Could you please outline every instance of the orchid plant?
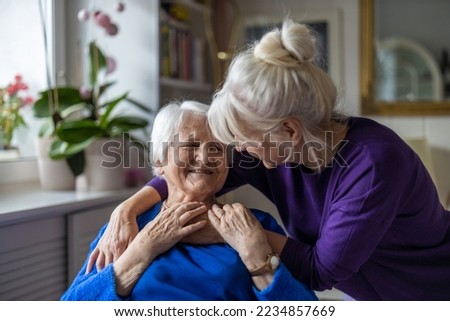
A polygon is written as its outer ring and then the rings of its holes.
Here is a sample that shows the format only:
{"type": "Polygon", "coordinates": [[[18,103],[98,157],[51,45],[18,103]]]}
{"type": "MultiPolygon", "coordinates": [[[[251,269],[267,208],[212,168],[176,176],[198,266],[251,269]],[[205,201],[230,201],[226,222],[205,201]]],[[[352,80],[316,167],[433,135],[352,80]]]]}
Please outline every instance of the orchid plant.
{"type": "MultiPolygon", "coordinates": [[[[122,102],[127,102],[148,113],[152,113],[151,109],[132,99],[125,93],[115,98],[109,100],[105,93],[114,85],[116,81],[109,81],[106,76],[114,70],[115,62],[105,55],[96,42],[92,41],[88,45],[89,75],[89,85],[80,87],[68,86],[54,87],[40,93],[40,97],[33,106],[34,117],[47,119],[40,131],[40,136],[54,136],[54,141],[51,146],[49,154],[52,159],[66,159],[72,171],[76,175],[82,174],[84,167],[84,152],[89,145],[97,139],[103,137],[118,137],[137,129],[145,129],[149,122],[141,117],[125,115],[114,115],[113,111],[122,102]]],[[[118,28],[105,13],[96,10],[92,16],[97,25],[105,29],[107,34],[113,36],[118,32],[118,28]]],[[[83,9],[78,15],[79,21],[85,21],[91,15],[83,9]]],[[[120,11],[124,9],[123,5],[115,9],[120,11]]]]}

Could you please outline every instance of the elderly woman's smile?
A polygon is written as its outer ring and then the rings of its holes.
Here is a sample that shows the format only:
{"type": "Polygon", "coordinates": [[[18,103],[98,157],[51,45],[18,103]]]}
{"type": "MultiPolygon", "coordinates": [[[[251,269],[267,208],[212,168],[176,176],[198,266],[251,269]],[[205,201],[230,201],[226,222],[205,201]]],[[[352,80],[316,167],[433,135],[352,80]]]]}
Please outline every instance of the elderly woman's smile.
{"type": "Polygon", "coordinates": [[[210,170],[204,169],[192,169],[188,170],[188,172],[196,174],[203,174],[210,175],[214,173],[210,170]]]}

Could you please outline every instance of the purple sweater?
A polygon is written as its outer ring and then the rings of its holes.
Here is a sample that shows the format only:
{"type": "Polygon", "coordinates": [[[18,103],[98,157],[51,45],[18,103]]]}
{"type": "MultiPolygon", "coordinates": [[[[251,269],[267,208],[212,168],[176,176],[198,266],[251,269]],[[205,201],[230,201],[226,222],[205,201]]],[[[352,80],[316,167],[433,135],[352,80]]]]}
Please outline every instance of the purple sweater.
{"type": "MultiPolygon", "coordinates": [[[[311,288],[320,291],[334,287],[359,300],[450,300],[450,213],[441,206],[434,184],[419,158],[392,130],[370,119],[351,117],[348,123],[347,143],[342,144],[332,164],[319,173],[315,173],[295,164],[285,164],[273,169],[266,169],[260,161],[246,154],[234,153],[233,158],[234,162],[223,191],[225,192],[245,184],[250,184],[260,191],[276,205],[286,229],[290,237],[281,255],[282,260],[294,276],[311,288]]],[[[148,185],[155,187],[164,199],[167,193],[164,179],[154,178],[148,185]]]]}

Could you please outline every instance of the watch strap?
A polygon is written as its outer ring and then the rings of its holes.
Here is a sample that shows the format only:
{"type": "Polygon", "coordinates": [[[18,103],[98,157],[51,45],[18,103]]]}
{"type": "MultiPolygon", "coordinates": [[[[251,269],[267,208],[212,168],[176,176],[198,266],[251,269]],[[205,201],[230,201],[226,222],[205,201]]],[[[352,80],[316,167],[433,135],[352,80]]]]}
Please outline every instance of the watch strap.
{"type": "Polygon", "coordinates": [[[278,264],[277,266],[273,267],[271,263],[271,260],[273,256],[277,257],[279,261],[279,256],[276,254],[269,254],[267,257],[266,262],[262,267],[249,271],[250,275],[253,276],[258,276],[274,271],[280,265],[278,264]]]}

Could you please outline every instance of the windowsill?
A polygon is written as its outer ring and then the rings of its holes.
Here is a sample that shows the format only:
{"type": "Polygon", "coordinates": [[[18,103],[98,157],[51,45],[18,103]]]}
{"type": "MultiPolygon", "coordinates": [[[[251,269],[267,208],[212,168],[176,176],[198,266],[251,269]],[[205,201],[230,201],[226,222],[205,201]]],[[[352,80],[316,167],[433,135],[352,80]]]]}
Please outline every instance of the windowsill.
{"type": "Polygon", "coordinates": [[[14,149],[8,150],[2,150],[4,149],[0,150],[0,162],[7,161],[17,161],[19,158],[19,154],[18,150],[14,149]]]}
{"type": "Polygon", "coordinates": [[[0,162],[0,188],[2,188],[4,184],[17,183],[24,182],[37,181],[39,180],[38,173],[38,169],[37,162],[36,158],[28,157],[30,158],[21,158],[14,160],[5,160],[0,162]]]}
{"type": "Polygon", "coordinates": [[[90,208],[107,204],[119,203],[133,194],[137,189],[132,188],[115,191],[91,191],[87,190],[67,191],[53,191],[43,190],[37,181],[4,184],[0,184],[0,204],[2,204],[0,210],[0,225],[6,224],[36,217],[42,217],[54,215],[62,215],[76,211],[85,208],[90,208]]]}

